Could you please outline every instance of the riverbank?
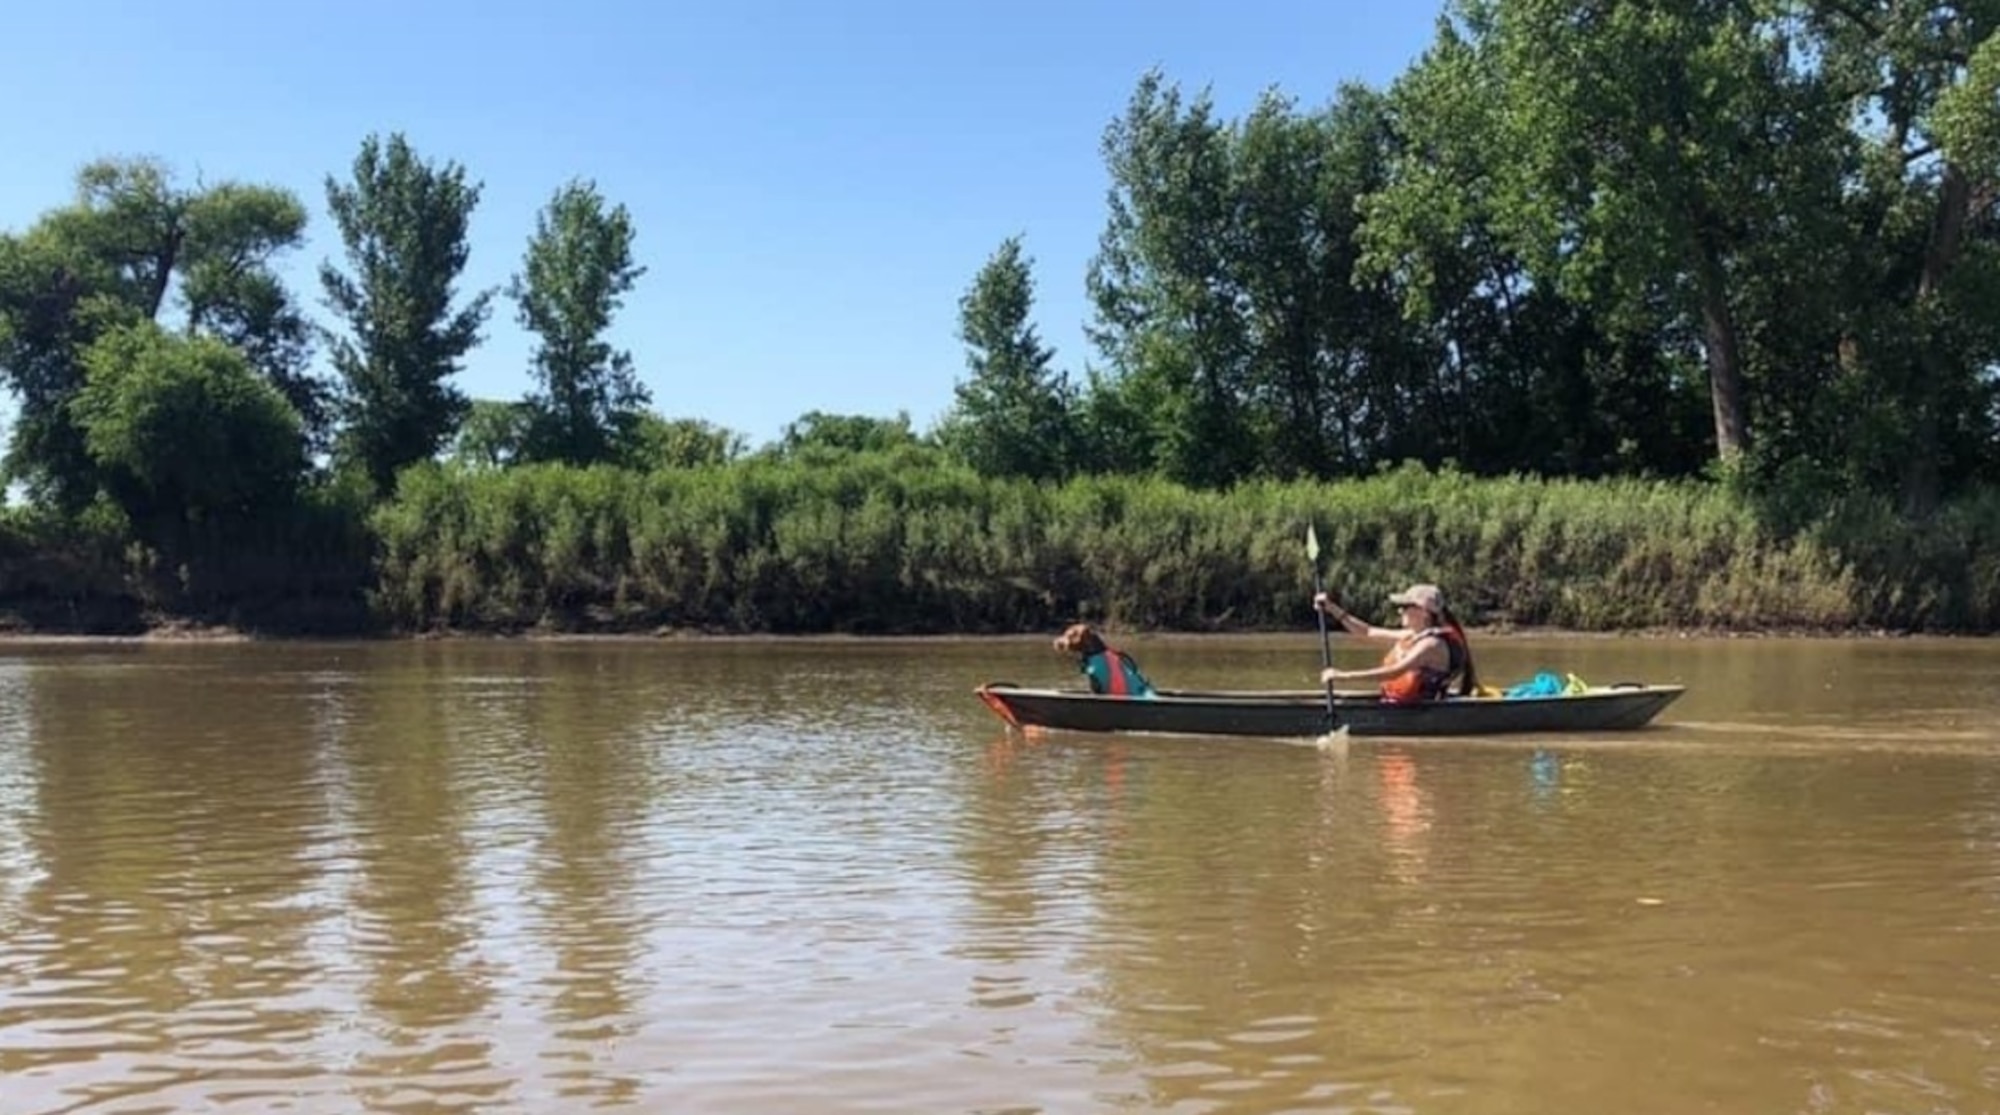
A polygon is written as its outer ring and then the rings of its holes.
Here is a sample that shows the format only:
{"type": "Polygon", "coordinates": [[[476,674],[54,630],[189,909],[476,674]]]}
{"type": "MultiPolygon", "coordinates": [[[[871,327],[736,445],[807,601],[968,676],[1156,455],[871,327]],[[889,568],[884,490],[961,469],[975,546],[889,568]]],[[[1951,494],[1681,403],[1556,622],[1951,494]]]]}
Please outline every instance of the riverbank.
{"type": "MultiPolygon", "coordinates": [[[[25,628],[0,612],[0,646],[106,646],[190,643],[305,643],[329,641],[390,642],[501,642],[570,643],[696,641],[719,644],[772,642],[841,645],[917,642],[960,643],[999,639],[1047,641],[1055,630],[961,633],[775,633],[666,628],[650,631],[588,632],[532,629],[507,631],[448,629],[402,632],[381,630],[340,635],[248,630],[222,625],[169,620],[136,632],[120,633],[25,628]]],[[[1654,627],[1601,631],[1547,626],[1475,625],[1466,628],[1471,640],[1717,640],[1812,639],[1891,640],[1921,638],[1993,638],[1993,634],[1929,633],[1879,628],[1836,629],[1796,627],[1743,629],[1654,627]]],[[[1315,627],[1188,631],[1107,629],[1114,638],[1141,639],[1155,643],[1197,642],[1242,637],[1290,635],[1317,641],[1315,627]]],[[[1337,646],[1354,644],[1354,637],[1334,635],[1337,646]]]]}
{"type": "Polygon", "coordinates": [[[1312,585],[1322,582],[1364,614],[1413,581],[1442,582],[1461,621],[1473,627],[1595,633],[1987,634],[2000,629],[2000,493],[1972,493],[1916,524],[1869,496],[1775,501],[1709,482],[1480,478],[1411,466],[1343,482],[1263,483],[1215,493],[1139,477],[1088,477],[1042,486],[860,456],[806,468],[771,462],[651,472],[538,465],[483,471],[427,465],[407,472],[393,500],[364,508],[325,500],[288,519],[202,538],[171,558],[104,523],[11,522],[0,536],[0,624],[28,633],[184,638],[200,630],[269,637],[991,636],[1056,630],[1078,619],[1118,632],[1290,631],[1309,624],[1312,585]],[[1304,543],[1309,527],[1319,545],[1316,569],[1304,543]]]}

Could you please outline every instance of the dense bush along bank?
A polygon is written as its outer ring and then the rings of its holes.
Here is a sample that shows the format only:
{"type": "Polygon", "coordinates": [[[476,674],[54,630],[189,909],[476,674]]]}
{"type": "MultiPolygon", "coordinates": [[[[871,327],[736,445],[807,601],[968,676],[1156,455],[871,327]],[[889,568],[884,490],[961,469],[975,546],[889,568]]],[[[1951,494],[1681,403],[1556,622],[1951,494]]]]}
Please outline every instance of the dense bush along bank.
{"type": "Polygon", "coordinates": [[[1414,578],[1446,583],[1469,622],[1609,631],[1654,628],[1989,631],[2000,625],[2000,493],[1980,492],[1951,502],[1918,527],[1875,498],[1761,503],[1709,482],[1491,480],[1410,466],[1343,483],[1254,483],[1221,492],[1123,476],[1051,484],[986,478],[926,455],[885,453],[738,463],[654,472],[544,465],[488,470],[423,465],[403,475],[396,498],[376,506],[328,499],[298,506],[247,535],[201,540],[177,563],[119,535],[115,516],[61,523],[17,512],[0,534],[0,606],[17,629],[128,632],[169,619],[224,624],[272,634],[486,632],[978,633],[1045,630],[1078,616],[1121,628],[1205,631],[1293,628],[1307,621],[1311,575],[1302,539],[1308,522],[1317,529],[1326,583],[1363,610],[1414,578]]]}

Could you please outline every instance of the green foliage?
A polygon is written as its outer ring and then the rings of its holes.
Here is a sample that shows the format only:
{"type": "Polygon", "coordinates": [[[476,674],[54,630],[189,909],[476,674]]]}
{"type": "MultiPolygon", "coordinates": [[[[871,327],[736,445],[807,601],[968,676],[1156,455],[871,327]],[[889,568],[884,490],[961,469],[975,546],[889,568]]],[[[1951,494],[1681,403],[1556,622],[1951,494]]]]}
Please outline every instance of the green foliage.
{"type": "Polygon", "coordinates": [[[748,448],[745,435],[703,420],[690,418],[668,419],[647,410],[624,423],[619,433],[618,458],[629,467],[644,471],[667,468],[696,468],[725,464],[741,458],[748,448]]]}
{"type": "Polygon", "coordinates": [[[147,322],[107,332],[82,354],[87,380],[70,407],[106,491],[153,542],[175,542],[187,522],[219,518],[243,518],[282,507],[293,495],[305,466],[299,416],[276,388],[256,375],[241,352],[214,338],[174,336],[147,322]]]}
{"type": "Polygon", "coordinates": [[[371,575],[372,541],[351,491],[298,486],[305,466],[298,415],[277,389],[253,370],[242,353],[215,337],[170,333],[153,322],[141,321],[109,329],[80,356],[87,380],[69,404],[102,492],[77,509],[35,504],[9,512],[0,528],[0,621],[79,632],[133,633],[164,616],[291,633],[353,633],[370,625],[362,588],[371,575]]]}
{"type": "Polygon", "coordinates": [[[1992,201],[2000,191],[2000,162],[1994,156],[2000,123],[1995,84],[2000,81],[2000,5],[1991,0],[1942,6],[1881,1],[1850,5],[1790,5],[1820,61],[1826,98],[1854,122],[1849,139],[1852,167],[1840,209],[1846,224],[1832,257],[1844,291],[1835,373],[1838,408],[1770,464],[1783,469],[1796,454],[1840,471],[1874,491],[1896,491],[1907,511],[1922,515],[1953,487],[1996,477],[1992,368],[2000,358],[2000,227],[1992,201]],[[1838,459],[1820,449],[1828,435],[1843,436],[1857,420],[1863,435],[1838,459]]]}
{"type": "Polygon", "coordinates": [[[1878,624],[1951,631],[2000,626],[2000,504],[1990,496],[1948,506],[1938,531],[1913,536],[1883,501],[1860,497],[1777,528],[1773,509],[1703,481],[1548,481],[1402,466],[1349,482],[1248,483],[1226,495],[1147,478],[1090,475],[1057,485],[988,477],[949,463],[914,464],[890,450],[809,461],[757,455],[733,465],[650,472],[540,465],[490,473],[431,466],[408,473],[402,494],[374,517],[382,542],[379,614],[399,628],[917,632],[1047,629],[1080,617],[1112,625],[1190,630],[1295,628],[1307,623],[1310,580],[1300,543],[1309,522],[1322,540],[1328,586],[1366,615],[1395,588],[1418,579],[1444,582],[1469,623],[1611,630],[1653,626],[1843,628],[1878,624]]]}
{"type": "Polygon", "coordinates": [[[375,505],[364,489],[314,488],[286,511],[259,517],[249,535],[192,538],[184,566],[209,571],[192,582],[123,543],[129,529],[114,507],[89,527],[25,510],[0,523],[0,616],[125,630],[152,608],[292,631],[356,629],[367,616],[394,629],[949,632],[1046,630],[1080,617],[1115,627],[1304,630],[1311,579],[1300,549],[1306,523],[1316,526],[1329,587],[1366,616],[1394,589],[1416,578],[1444,582],[1469,623],[1616,630],[1653,626],[1994,630],[2000,618],[2000,501],[1990,492],[1946,504],[1928,531],[1910,532],[1889,501],[1859,493],[1838,501],[1805,494],[1783,509],[1704,482],[1484,479],[1409,465],[1350,482],[1247,483],[1227,495],[1139,477],[1083,477],[1058,485],[989,478],[935,459],[917,468],[903,450],[812,460],[754,456],[730,465],[648,471],[544,464],[485,471],[428,463],[406,472],[397,498],[375,505]]]}
{"type": "Polygon", "coordinates": [[[1970,168],[2000,168],[2000,83],[2000,36],[1994,33],[2000,29],[2000,14],[1991,3],[1984,5],[1984,35],[1974,39],[1972,34],[1964,34],[1956,45],[1962,45],[1966,38],[1974,40],[1958,80],[1940,88],[1931,113],[1930,126],[1937,135],[1942,152],[1952,165],[1970,168]]]}
{"type": "Polygon", "coordinates": [[[1032,261],[1023,256],[1020,238],[1010,236],[989,259],[960,301],[960,338],[968,347],[969,378],[955,385],[955,406],[941,423],[937,438],[948,450],[984,475],[1055,479],[1071,471],[1074,455],[1068,379],[1050,368],[1054,352],[1042,344],[1030,322],[1033,300],[1032,261]]]}
{"type": "Polygon", "coordinates": [[[464,355],[477,343],[494,292],[481,290],[453,311],[454,285],[468,259],[467,227],[481,190],[455,162],[437,166],[422,161],[399,132],[385,141],[368,136],[354,160],[350,185],[326,179],[328,206],[338,228],[352,276],[323,263],[319,274],[330,307],[338,314],[352,336],[331,335],[333,364],[341,380],[343,425],[335,448],[340,461],[359,470],[380,492],[392,492],[399,469],[430,458],[455,434],[471,403],[450,381],[464,355]]]}
{"type": "Polygon", "coordinates": [[[1216,489],[1247,480],[1360,475],[1380,459],[1455,460],[1483,474],[1525,469],[1590,475],[1629,469],[1685,475],[1701,457],[1685,444],[1709,410],[1688,381],[1681,338],[1641,339],[1609,329],[1576,300],[1530,282],[1524,264],[1496,233],[1497,120],[1489,69],[1446,25],[1444,40],[1391,96],[1345,85],[1327,106],[1309,112],[1271,91],[1241,121],[1217,121],[1205,94],[1187,103],[1155,73],[1143,78],[1125,115],[1105,133],[1112,210],[1088,279],[1096,313],[1091,335],[1109,362],[1074,407],[1084,458],[1216,489]]]}
{"type": "Polygon", "coordinates": [[[1087,474],[1143,475],[1152,472],[1161,458],[1161,435],[1153,417],[1162,414],[1166,405],[1165,392],[1154,378],[1144,374],[1110,375],[1092,369],[1072,408],[1075,471],[1087,474]]]}
{"type": "Polygon", "coordinates": [[[156,159],[94,161],[77,172],[78,194],[71,204],[50,211],[21,236],[0,236],[0,373],[22,404],[7,465],[10,477],[25,481],[35,499],[74,511],[92,501],[99,482],[67,406],[83,384],[81,355],[106,329],[152,321],[233,346],[303,414],[308,437],[324,437],[324,389],[307,371],[308,340],[305,321],[272,269],[277,256],[297,246],[303,235],[305,211],[293,194],[275,188],[226,182],[196,190],[179,189],[156,159]]]}
{"type": "Polygon", "coordinates": [[[45,627],[96,634],[123,634],[141,630],[140,603],[129,589],[125,556],[130,537],[129,524],[115,508],[100,503],[75,514],[58,513],[42,505],[0,507],[0,630],[32,630],[45,627]]]}
{"type": "Polygon", "coordinates": [[[0,368],[20,407],[8,448],[4,479],[23,482],[34,502],[74,511],[89,502],[96,489],[81,432],[68,415],[67,404],[83,382],[79,354],[97,334],[99,317],[115,303],[99,290],[108,277],[79,249],[43,226],[23,236],[0,236],[0,368]]]}
{"type": "Polygon", "coordinates": [[[1101,146],[1112,183],[1107,221],[1086,279],[1095,314],[1090,335],[1116,375],[1144,381],[1138,394],[1158,402],[1143,415],[1152,427],[1140,442],[1155,454],[1151,466],[1170,478],[1199,486],[1221,486],[1255,473],[1254,444],[1246,411],[1245,329],[1238,278],[1228,265],[1237,200],[1231,184],[1231,140],[1205,92],[1188,102],[1156,71],[1143,76],[1123,116],[1107,127],[1101,146]]]}
{"type": "Polygon", "coordinates": [[[1610,474],[1693,475],[1710,452],[1712,412],[1700,367],[1686,357],[1687,346],[1657,319],[1644,323],[1563,295],[1546,276],[1530,273],[1527,250],[1508,234],[1514,220],[1500,186],[1507,163],[1519,157],[1504,132],[1504,81],[1489,55],[1444,21],[1433,46],[1393,84],[1387,98],[1393,133],[1382,183],[1359,200],[1357,276],[1388,285],[1417,344],[1438,354],[1443,373],[1424,393],[1430,404],[1394,423],[1411,435],[1392,437],[1384,455],[1437,462],[1441,446],[1470,470],[1591,477],[1610,474]]]}
{"type": "MultiPolygon", "coordinates": [[[[1990,202],[2000,188],[1992,45],[2000,7],[1886,3],[1827,5],[1775,0],[1615,0],[1463,0],[1441,24],[1436,44],[1392,89],[1397,139],[1386,185],[1363,199],[1363,272],[1400,285],[1407,319],[1437,331],[1475,376],[1516,385],[1479,402],[1520,445],[1560,446],[1549,470],[1688,473],[1684,442],[1695,404],[1684,353],[1700,353],[1713,430],[1711,452],[1753,481],[1770,482],[1801,466],[1877,492],[1899,491],[1916,511],[1953,486],[1991,480],[1998,415],[1989,370],[1999,356],[2000,232],[1990,202]],[[1506,399],[1528,400],[1553,423],[1509,412],[1506,399]],[[1636,413],[1605,412],[1604,400],[1640,399],[1636,413]]],[[[1495,458],[1475,439],[1465,459],[1484,470],[1495,458]]]]}
{"type": "Polygon", "coordinates": [[[225,183],[192,196],[187,207],[184,250],[188,259],[181,285],[189,331],[213,336],[241,351],[252,366],[277,389],[300,415],[309,453],[329,448],[334,417],[332,388],[309,369],[313,337],[311,324],[272,267],[278,253],[297,247],[303,239],[307,215],[301,202],[289,192],[225,183]]]}
{"type": "Polygon", "coordinates": [[[1572,0],[1498,0],[1473,4],[1485,29],[1473,42],[1474,65],[1490,70],[1496,187],[1490,212],[1498,236],[1524,257],[1535,277],[1597,312],[1612,331],[1679,329],[1700,336],[1714,405],[1716,452],[1733,457],[1749,447],[1743,290],[1731,277],[1783,265],[1791,245],[1819,230],[1800,220],[1808,190],[1834,184],[1838,120],[1810,98],[1809,82],[1788,70],[1787,44],[1761,33],[1756,6],[1736,0],[1682,0],[1653,4],[1619,2],[1586,19],[1572,0]]]}
{"type": "Polygon", "coordinates": [[[496,292],[455,304],[478,187],[456,166],[423,163],[400,135],[364,141],[349,184],[326,183],[349,270],[319,270],[345,336],[333,336],[337,394],[308,374],[312,333],[274,266],[304,236],[304,208],[287,192],[236,183],[184,189],[153,159],[103,160],[79,171],[76,198],[0,241],[0,380],[19,403],[5,479],[23,482],[34,506],[0,528],[0,553],[53,609],[100,591],[126,616],[159,609],[274,617],[298,598],[352,620],[379,539],[379,613],[403,625],[693,626],[745,630],[1005,630],[1074,618],[1179,628],[1292,625],[1301,610],[1297,534],[1314,521],[1357,602],[1417,576],[1445,581],[1486,620],[1591,627],[1790,624],[1986,630],[1996,623],[1995,488],[2000,485],[2000,0],[1936,5],[1883,0],[1454,0],[1426,54],[1384,92],[1347,84],[1317,108],[1270,90],[1238,121],[1150,72],[1103,134],[1108,216],[1086,279],[1099,366],[1072,383],[1030,325],[1034,280],[1017,238],[1004,241],[959,301],[970,372],[936,431],[896,418],[809,412],[754,455],[734,431],[655,414],[608,329],[637,278],[630,216],[579,179],[554,192],[508,292],[540,341],[528,400],[473,402],[451,386],[496,292]],[[305,455],[329,449],[338,467],[296,491],[305,455]]]}
{"type": "Polygon", "coordinates": [[[534,414],[529,403],[520,401],[471,399],[466,415],[453,440],[447,455],[451,459],[473,468],[502,468],[523,462],[534,414]]]}
{"type": "Polygon", "coordinates": [[[815,410],[786,425],[776,443],[767,450],[768,454],[783,458],[829,453],[844,454],[876,452],[920,445],[924,441],[913,429],[907,412],[900,412],[892,419],[866,415],[836,414],[815,410]]]}
{"type": "Polygon", "coordinates": [[[508,294],[518,302],[520,323],[539,338],[532,372],[541,389],[529,397],[530,421],[526,459],[584,464],[607,460],[614,454],[618,429],[650,400],[633,372],[630,355],[602,339],[625,295],[645,270],[632,260],[633,226],[624,205],[607,210],[593,183],[571,182],[560,188],[540,214],[526,254],[524,272],[513,277],[508,294]]]}

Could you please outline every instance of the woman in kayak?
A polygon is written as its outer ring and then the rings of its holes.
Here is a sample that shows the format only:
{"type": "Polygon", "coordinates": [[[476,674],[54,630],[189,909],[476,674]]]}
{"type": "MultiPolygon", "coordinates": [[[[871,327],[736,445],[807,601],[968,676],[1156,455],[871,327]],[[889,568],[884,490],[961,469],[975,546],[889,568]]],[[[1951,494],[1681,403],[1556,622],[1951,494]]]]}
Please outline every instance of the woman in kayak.
{"type": "Polygon", "coordinates": [[[1401,628],[1378,628],[1344,610],[1323,591],[1315,596],[1313,605],[1349,633],[1392,643],[1380,666],[1363,670],[1325,669],[1322,674],[1322,684],[1344,681],[1380,680],[1383,700],[1402,703],[1440,699],[1448,695],[1455,680],[1460,696],[1477,692],[1476,674],[1463,627],[1447,606],[1441,589],[1431,584],[1416,584],[1389,599],[1400,610],[1401,628]]]}
{"type": "Polygon", "coordinates": [[[1108,646],[1094,628],[1087,624],[1077,623],[1068,627],[1054,641],[1055,650],[1076,656],[1080,671],[1086,675],[1093,693],[1133,697],[1153,697],[1153,688],[1130,655],[1108,646]]]}

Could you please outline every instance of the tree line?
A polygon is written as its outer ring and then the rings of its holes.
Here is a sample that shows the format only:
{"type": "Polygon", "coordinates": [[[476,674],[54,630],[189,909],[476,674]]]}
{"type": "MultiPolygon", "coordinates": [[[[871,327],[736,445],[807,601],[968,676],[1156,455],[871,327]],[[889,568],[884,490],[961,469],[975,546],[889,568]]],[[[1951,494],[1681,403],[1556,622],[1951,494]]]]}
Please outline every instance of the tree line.
{"type": "Polygon", "coordinates": [[[552,192],[504,289],[459,290],[481,187],[459,163],[422,158],[401,134],[365,138],[345,178],[324,181],[343,254],[316,273],[330,325],[315,324],[274,263],[303,242],[306,208],[290,191],[241,182],[185,187],[153,158],[104,159],[80,170],[74,199],[0,239],[0,380],[19,403],[4,475],[29,493],[28,515],[133,540],[187,588],[261,538],[279,567],[303,545],[350,556],[349,584],[377,578],[384,524],[398,523],[397,546],[422,545],[395,509],[404,475],[444,465],[478,489],[522,468],[625,469],[636,474],[885,453],[908,469],[959,468],[1000,483],[1144,477],[1196,493],[1362,479],[1398,461],[1491,478],[1722,480],[1776,527],[1803,526],[1835,499],[1886,499],[1904,520],[1933,519],[1946,504],[1985,508],[2000,458],[2000,0],[1452,0],[1427,51],[1384,89],[1344,83],[1318,108],[1271,89],[1239,120],[1150,71],[1103,133],[1107,218],[1086,274],[1092,361],[1063,370],[1034,327],[1035,273],[1022,236],[1005,238],[970,279],[957,308],[966,357],[949,411],[927,431],[897,417],[807,413],[755,454],[734,430],[657,412],[632,356],[604,340],[624,298],[643,277],[630,213],[578,177],[552,192]],[[524,398],[471,399],[454,384],[503,296],[535,340],[524,398]]]}
{"type": "Polygon", "coordinates": [[[1058,371],[1025,324],[1020,243],[1004,242],[979,275],[965,314],[976,360],[953,423],[973,461],[1024,475],[1149,470],[1201,488],[1257,479],[1362,475],[1381,461],[1455,462],[1477,474],[1727,476],[1756,487],[1892,494],[1912,516],[2000,476],[2000,39],[2000,4],[1863,0],[1456,0],[1440,20],[1433,45],[1385,90],[1349,84],[1312,111],[1272,90],[1240,120],[1220,120],[1206,91],[1189,97],[1158,72],[1146,75],[1102,142],[1110,177],[1109,216],[1087,279],[1099,366],[1080,379],[1058,371]]]}
{"type": "MultiPolygon", "coordinates": [[[[82,168],[74,201],[47,213],[27,232],[0,237],[0,372],[21,406],[5,467],[36,502],[74,511],[106,495],[142,523],[157,517],[255,512],[294,494],[315,463],[379,496],[392,495],[397,472],[450,446],[475,406],[451,381],[481,339],[496,291],[459,298],[455,285],[468,259],[467,228],[481,191],[457,163],[426,163],[398,133],[364,140],[348,181],[326,180],[326,201],[344,249],[346,267],[323,262],[317,274],[336,327],[316,327],[276,274],[274,260],[302,243],[306,209],[289,190],[241,183],[184,188],[153,158],[108,159],[82,168]],[[314,342],[324,342],[332,378],[313,369],[314,342]]],[[[508,294],[539,341],[532,356],[539,389],[524,400],[517,449],[523,459],[605,460],[647,397],[626,355],[599,339],[636,276],[630,216],[584,180],[559,187],[542,212],[508,294]]]]}

